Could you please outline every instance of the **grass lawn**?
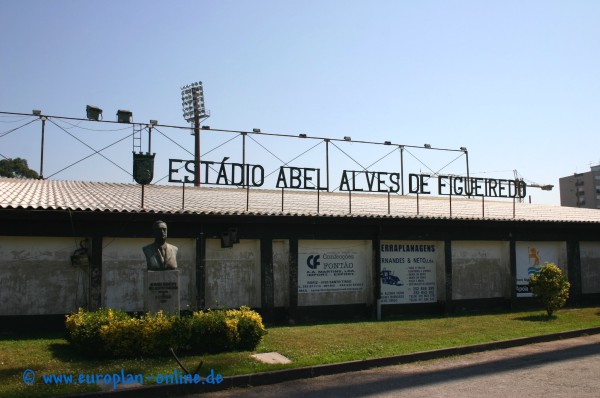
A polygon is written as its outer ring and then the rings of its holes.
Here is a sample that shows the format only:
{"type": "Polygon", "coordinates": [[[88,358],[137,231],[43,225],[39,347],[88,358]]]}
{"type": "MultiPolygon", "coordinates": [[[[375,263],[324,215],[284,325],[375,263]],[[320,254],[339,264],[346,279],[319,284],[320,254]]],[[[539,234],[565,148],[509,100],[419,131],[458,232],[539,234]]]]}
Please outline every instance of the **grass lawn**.
{"type": "MultiPolygon", "coordinates": [[[[250,352],[238,352],[214,355],[182,357],[182,361],[189,371],[194,371],[200,362],[204,362],[199,372],[204,377],[211,369],[224,376],[244,374],[288,368],[371,358],[516,338],[600,326],[600,307],[559,310],[552,318],[545,317],[545,311],[510,312],[442,317],[410,318],[392,320],[268,327],[268,333],[255,352],[275,351],[293,360],[289,365],[269,365],[258,363],[249,356],[250,352]]],[[[169,356],[161,358],[142,358],[134,360],[89,360],[73,352],[62,335],[37,334],[28,336],[22,335],[0,335],[0,397],[43,397],[98,390],[95,385],[45,385],[42,374],[73,374],[75,381],[80,374],[120,374],[123,368],[125,374],[140,374],[144,376],[173,373],[174,369],[181,371],[175,360],[169,356]],[[36,372],[34,385],[26,385],[23,380],[23,372],[28,368],[36,372]]]]}

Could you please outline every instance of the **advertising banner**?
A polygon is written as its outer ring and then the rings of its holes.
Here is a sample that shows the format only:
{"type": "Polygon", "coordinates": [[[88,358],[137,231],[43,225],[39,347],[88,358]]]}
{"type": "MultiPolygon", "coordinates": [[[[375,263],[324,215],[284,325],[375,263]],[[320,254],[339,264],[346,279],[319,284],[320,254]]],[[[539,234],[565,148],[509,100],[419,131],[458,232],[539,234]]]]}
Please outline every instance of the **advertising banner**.
{"type": "Polygon", "coordinates": [[[359,292],[365,290],[367,261],[367,245],[362,241],[299,241],[298,246],[298,293],[359,292]]]}
{"type": "Polygon", "coordinates": [[[401,241],[382,241],[380,247],[380,258],[381,304],[399,304],[436,302],[437,298],[436,279],[436,259],[438,247],[435,242],[401,241]]]}
{"type": "Polygon", "coordinates": [[[516,291],[517,297],[532,297],[533,295],[528,285],[529,277],[535,273],[539,273],[540,267],[547,262],[550,262],[559,265],[559,258],[561,242],[516,242],[516,291]]]}

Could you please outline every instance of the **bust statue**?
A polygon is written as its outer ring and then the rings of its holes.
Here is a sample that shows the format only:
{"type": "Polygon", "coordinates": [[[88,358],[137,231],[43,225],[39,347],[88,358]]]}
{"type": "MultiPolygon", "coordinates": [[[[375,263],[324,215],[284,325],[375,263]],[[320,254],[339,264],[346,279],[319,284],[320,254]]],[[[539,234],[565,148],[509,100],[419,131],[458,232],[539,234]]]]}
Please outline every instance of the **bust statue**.
{"type": "Polygon", "coordinates": [[[143,251],[145,255],[147,263],[147,269],[152,271],[173,270],[177,268],[177,263],[176,259],[178,248],[166,242],[167,236],[167,224],[163,221],[159,220],[154,222],[153,227],[153,232],[155,240],[153,243],[143,247],[143,251]]]}

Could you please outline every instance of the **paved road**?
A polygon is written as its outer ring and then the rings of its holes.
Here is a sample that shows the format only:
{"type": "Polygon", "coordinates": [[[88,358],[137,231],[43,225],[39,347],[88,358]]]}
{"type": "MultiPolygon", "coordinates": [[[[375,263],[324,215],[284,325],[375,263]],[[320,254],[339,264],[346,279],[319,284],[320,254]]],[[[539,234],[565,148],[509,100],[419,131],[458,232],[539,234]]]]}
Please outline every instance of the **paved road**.
{"type": "Polygon", "coordinates": [[[546,398],[563,397],[600,397],[600,335],[583,337],[474,354],[441,360],[394,366],[288,382],[273,385],[231,390],[199,395],[189,395],[185,397],[223,398],[228,397],[278,397],[301,398],[324,397],[401,397],[405,398],[464,397],[542,397],[546,398]]]}

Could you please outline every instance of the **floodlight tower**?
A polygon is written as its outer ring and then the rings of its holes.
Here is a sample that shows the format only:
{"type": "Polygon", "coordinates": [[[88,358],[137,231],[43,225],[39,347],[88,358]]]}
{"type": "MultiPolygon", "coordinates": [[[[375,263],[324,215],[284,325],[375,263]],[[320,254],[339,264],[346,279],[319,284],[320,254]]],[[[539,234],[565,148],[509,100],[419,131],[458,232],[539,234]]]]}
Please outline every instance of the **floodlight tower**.
{"type": "Polygon", "coordinates": [[[182,87],[181,86],[183,116],[186,121],[194,124],[195,148],[195,152],[194,159],[195,165],[194,186],[200,186],[200,131],[201,121],[210,117],[210,113],[205,110],[204,98],[202,82],[195,82],[182,87]]]}

